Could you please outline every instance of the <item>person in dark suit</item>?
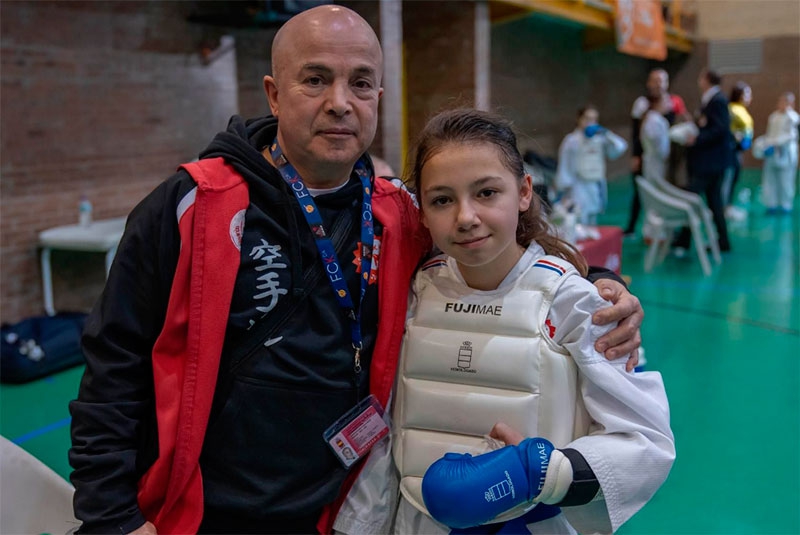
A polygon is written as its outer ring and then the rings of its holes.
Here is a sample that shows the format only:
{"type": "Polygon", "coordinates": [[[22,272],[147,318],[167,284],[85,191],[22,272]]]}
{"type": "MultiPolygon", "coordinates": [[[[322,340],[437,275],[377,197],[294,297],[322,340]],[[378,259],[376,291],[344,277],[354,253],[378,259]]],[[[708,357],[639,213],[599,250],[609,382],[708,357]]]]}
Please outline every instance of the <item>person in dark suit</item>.
{"type": "MultiPolygon", "coordinates": [[[[729,128],[730,118],[727,100],[720,90],[721,77],[714,71],[706,69],[699,74],[698,85],[702,93],[700,110],[696,120],[699,132],[695,138],[689,140],[688,164],[689,178],[689,190],[696,193],[703,193],[712,212],[721,251],[730,251],[731,247],[729,242],[722,198],[722,184],[725,168],[731,164],[733,156],[733,139],[729,128]]],[[[688,248],[690,237],[690,231],[684,228],[676,244],[679,247],[688,248]]]]}

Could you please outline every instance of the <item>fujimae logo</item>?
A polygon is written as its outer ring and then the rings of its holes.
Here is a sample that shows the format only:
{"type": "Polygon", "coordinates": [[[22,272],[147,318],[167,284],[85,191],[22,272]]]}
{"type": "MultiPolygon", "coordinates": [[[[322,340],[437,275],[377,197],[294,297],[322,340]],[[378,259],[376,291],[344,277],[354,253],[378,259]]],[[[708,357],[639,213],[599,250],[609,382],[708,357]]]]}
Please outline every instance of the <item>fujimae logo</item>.
{"type": "Polygon", "coordinates": [[[457,302],[449,302],[445,304],[445,312],[469,313],[473,314],[490,315],[498,316],[502,315],[502,305],[488,305],[468,304],[457,302]]]}

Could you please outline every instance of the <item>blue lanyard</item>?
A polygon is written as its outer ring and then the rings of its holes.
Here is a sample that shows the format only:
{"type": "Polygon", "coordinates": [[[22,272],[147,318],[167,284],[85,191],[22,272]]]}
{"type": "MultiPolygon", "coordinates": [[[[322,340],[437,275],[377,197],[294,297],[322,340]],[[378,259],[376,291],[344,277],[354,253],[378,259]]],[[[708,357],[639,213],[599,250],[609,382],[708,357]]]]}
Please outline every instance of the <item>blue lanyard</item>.
{"type": "Polygon", "coordinates": [[[363,347],[360,321],[363,299],[369,283],[374,239],[374,231],[371,198],[371,175],[363,158],[358,160],[354,169],[362,184],[363,199],[361,214],[361,268],[360,289],[358,313],[357,314],[339,261],[314,200],[297,171],[285,157],[276,138],[270,148],[272,159],[284,180],[293,192],[301,207],[305,218],[313,235],[324,267],[339,305],[344,309],[351,324],[351,338],[354,351],[354,369],[357,374],[361,371],[360,354],[363,347]]]}

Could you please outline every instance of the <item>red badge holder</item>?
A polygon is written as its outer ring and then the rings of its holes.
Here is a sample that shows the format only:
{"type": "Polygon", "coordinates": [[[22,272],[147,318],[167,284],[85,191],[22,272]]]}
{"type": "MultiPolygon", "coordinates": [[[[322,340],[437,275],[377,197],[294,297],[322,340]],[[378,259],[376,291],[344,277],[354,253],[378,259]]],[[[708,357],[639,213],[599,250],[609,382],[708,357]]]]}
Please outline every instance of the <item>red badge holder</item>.
{"type": "Polygon", "coordinates": [[[384,419],[384,411],[380,404],[374,396],[369,395],[341,417],[323,433],[323,437],[344,467],[348,468],[367,454],[374,445],[389,434],[389,425],[384,419]]]}

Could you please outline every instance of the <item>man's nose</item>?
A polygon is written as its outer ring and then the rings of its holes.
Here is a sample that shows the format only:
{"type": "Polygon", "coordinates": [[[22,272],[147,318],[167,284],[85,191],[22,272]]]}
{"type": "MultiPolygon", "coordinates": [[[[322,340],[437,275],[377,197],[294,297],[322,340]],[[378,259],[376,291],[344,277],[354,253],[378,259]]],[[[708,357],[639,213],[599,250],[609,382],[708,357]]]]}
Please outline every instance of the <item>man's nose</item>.
{"type": "Polygon", "coordinates": [[[326,112],[333,114],[337,116],[342,116],[346,114],[352,109],[351,100],[351,91],[348,83],[337,81],[331,85],[328,91],[326,105],[326,112]]]}

